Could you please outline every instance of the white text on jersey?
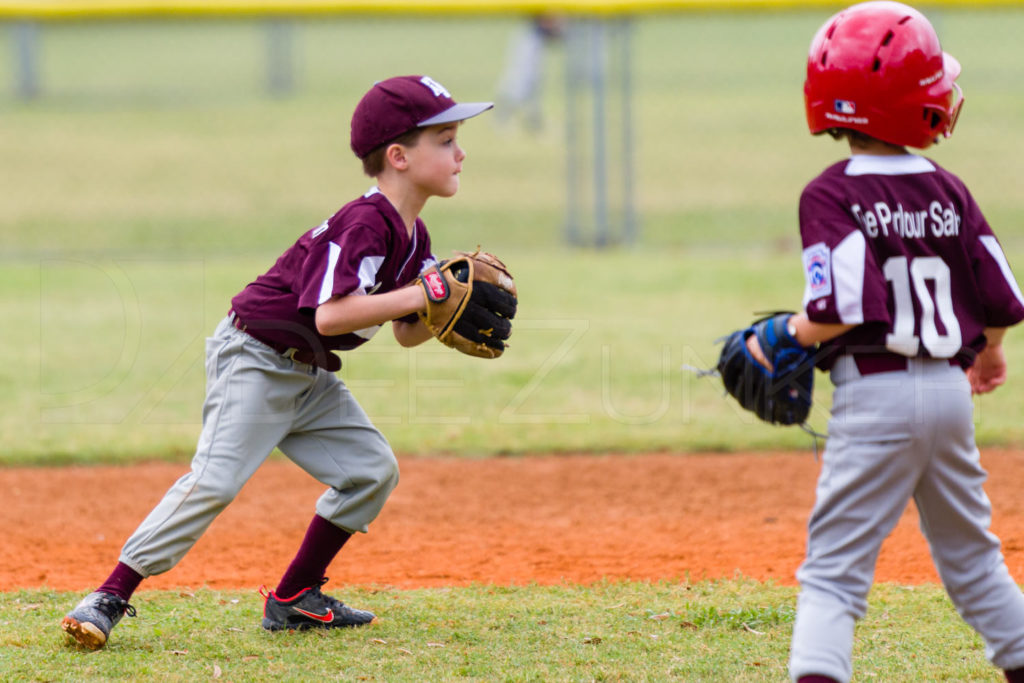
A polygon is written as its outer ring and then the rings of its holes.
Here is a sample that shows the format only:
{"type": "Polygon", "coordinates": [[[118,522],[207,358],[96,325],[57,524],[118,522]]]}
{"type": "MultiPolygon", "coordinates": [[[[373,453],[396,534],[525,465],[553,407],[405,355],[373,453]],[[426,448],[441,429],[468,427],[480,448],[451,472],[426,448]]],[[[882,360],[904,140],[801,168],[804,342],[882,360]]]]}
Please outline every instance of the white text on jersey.
{"type": "Polygon", "coordinates": [[[896,236],[907,239],[914,238],[924,238],[928,229],[934,237],[954,237],[958,235],[961,218],[952,204],[944,208],[938,201],[932,201],[926,210],[907,210],[898,202],[894,210],[885,202],[878,201],[866,211],[858,204],[854,204],[851,209],[856,219],[868,237],[875,238],[881,233],[883,237],[889,236],[890,231],[896,236]]]}

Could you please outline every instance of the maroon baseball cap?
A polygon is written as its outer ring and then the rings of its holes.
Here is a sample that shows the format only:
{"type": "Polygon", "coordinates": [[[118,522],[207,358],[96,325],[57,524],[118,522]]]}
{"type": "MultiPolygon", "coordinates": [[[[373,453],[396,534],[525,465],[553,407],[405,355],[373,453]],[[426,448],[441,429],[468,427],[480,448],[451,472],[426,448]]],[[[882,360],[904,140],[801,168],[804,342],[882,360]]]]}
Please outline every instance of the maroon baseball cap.
{"type": "Polygon", "coordinates": [[[365,94],[356,107],[351,122],[351,147],[357,157],[363,158],[376,148],[415,128],[459,121],[473,117],[493,107],[493,103],[487,102],[469,103],[456,103],[444,87],[428,76],[399,76],[378,82],[365,94]]]}

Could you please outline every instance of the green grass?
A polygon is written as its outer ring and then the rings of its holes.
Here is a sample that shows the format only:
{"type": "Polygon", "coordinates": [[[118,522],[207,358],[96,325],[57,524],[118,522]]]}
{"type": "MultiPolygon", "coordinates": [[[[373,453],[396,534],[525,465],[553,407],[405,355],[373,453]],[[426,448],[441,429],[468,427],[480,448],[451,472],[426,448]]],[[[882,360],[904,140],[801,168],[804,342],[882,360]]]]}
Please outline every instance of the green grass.
{"type": "MultiPolygon", "coordinates": [[[[399,453],[460,453],[468,455],[591,450],[672,451],[811,448],[811,441],[801,430],[766,427],[724,398],[717,378],[699,378],[681,366],[711,367],[717,359],[716,337],[750,318],[753,310],[791,307],[800,288],[799,272],[786,266],[790,257],[749,251],[730,257],[728,271],[714,252],[636,250],[613,253],[553,251],[542,257],[511,248],[502,253],[520,280],[521,307],[510,351],[496,362],[467,358],[434,343],[403,350],[385,333],[360,350],[344,354],[342,375],[399,453]]],[[[0,290],[12,292],[10,308],[22,323],[9,329],[7,341],[23,351],[23,361],[0,370],[0,429],[7,462],[124,461],[139,457],[183,458],[190,453],[199,430],[204,378],[202,341],[224,313],[228,299],[269,262],[253,258],[53,257],[0,270],[0,290]],[[34,291],[21,299],[14,292],[34,291]]],[[[1024,385],[1014,382],[977,400],[977,430],[984,444],[1012,444],[1024,440],[1024,428],[1016,417],[1024,385]]],[[[831,393],[828,378],[820,374],[812,425],[824,430],[831,393]]],[[[1012,369],[1024,365],[1024,347],[1014,333],[1006,341],[1012,369]]]]}
{"type": "MultiPolygon", "coordinates": [[[[41,98],[20,102],[0,80],[0,153],[6,172],[0,190],[0,295],[6,318],[0,344],[9,360],[0,370],[0,461],[6,463],[121,462],[139,458],[188,458],[198,433],[203,392],[202,345],[237,291],[268,267],[295,238],[370,185],[347,149],[348,118],[354,103],[372,80],[400,73],[430,72],[463,100],[493,99],[513,19],[419,20],[352,19],[296,23],[297,90],[291,97],[269,98],[263,90],[264,27],[255,21],[74,23],[46,25],[41,32],[41,98]]],[[[633,46],[639,245],[600,251],[565,247],[564,47],[554,47],[545,81],[546,128],[537,134],[499,125],[492,112],[468,123],[459,135],[469,155],[457,197],[429,202],[424,213],[438,254],[481,244],[509,261],[521,289],[521,309],[509,353],[495,363],[463,358],[435,344],[403,351],[385,334],[346,358],[342,375],[400,453],[447,453],[475,456],[557,450],[671,451],[811,448],[802,431],[761,426],[724,398],[714,379],[698,379],[679,366],[710,366],[717,356],[716,337],[748,321],[755,310],[798,307],[802,289],[795,215],[798,192],[821,168],[843,154],[839,144],[806,135],[801,102],[802,68],[810,36],[824,18],[818,11],[650,16],[634,21],[633,46]]],[[[930,153],[968,181],[1015,264],[1024,257],[1024,207],[1017,184],[1024,175],[1024,115],[1024,63],[1016,38],[1024,24],[1022,11],[943,11],[934,15],[946,48],[961,58],[967,103],[956,136],[930,153]]],[[[983,445],[1024,443],[1016,408],[1024,401],[1024,342],[1008,335],[1009,385],[977,401],[977,432],[983,445]]],[[[13,78],[13,31],[0,24],[0,78],[13,78]]],[[[828,378],[820,376],[813,425],[823,430],[829,402],[828,378]]]]}
{"type": "MultiPolygon", "coordinates": [[[[200,591],[146,591],[135,596],[138,617],[121,621],[106,649],[91,654],[66,643],[58,622],[80,595],[39,590],[0,594],[0,680],[190,680],[219,678],[235,680],[454,681],[785,681],[796,589],[740,579],[720,582],[605,583],[592,586],[540,586],[397,590],[385,587],[345,589],[344,600],[376,612],[381,619],[369,628],[336,632],[266,633],[258,626],[263,602],[255,592],[200,591]]],[[[858,680],[913,681],[998,681],[1000,674],[985,661],[981,640],[961,621],[939,587],[879,586],[871,594],[868,616],[858,627],[853,663],[858,680]]]]}

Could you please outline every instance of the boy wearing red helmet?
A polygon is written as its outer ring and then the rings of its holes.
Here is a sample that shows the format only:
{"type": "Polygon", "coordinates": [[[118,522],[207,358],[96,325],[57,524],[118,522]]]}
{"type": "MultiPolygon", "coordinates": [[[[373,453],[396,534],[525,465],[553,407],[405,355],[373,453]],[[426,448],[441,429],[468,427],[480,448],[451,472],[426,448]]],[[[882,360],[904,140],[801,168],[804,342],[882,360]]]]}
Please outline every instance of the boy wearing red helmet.
{"type": "MultiPolygon", "coordinates": [[[[896,2],[865,2],[839,12],[822,26],[811,43],[805,86],[807,121],[812,134],[828,133],[849,143],[852,156],[826,169],[803,190],[799,210],[806,284],[802,312],[789,318],[789,329],[804,347],[820,343],[818,367],[829,371],[835,387],[829,433],[809,524],[806,557],[797,574],[801,586],[789,665],[791,678],[800,683],[846,682],[850,679],[854,623],[864,615],[880,546],[895,526],[911,497],[914,501],[940,577],[958,612],[985,640],[987,657],[1012,681],[1024,681],[1024,595],[1007,571],[998,539],[988,531],[991,512],[974,438],[971,394],[991,391],[1006,380],[1006,363],[1001,344],[1006,328],[1024,319],[1024,300],[998,241],[964,183],[929,159],[908,153],[906,147],[926,148],[952,132],[964,98],[954,81],[961,66],[942,50],[930,22],[915,9],[896,2]]],[[[747,344],[755,358],[764,359],[753,335],[747,344]]]]}

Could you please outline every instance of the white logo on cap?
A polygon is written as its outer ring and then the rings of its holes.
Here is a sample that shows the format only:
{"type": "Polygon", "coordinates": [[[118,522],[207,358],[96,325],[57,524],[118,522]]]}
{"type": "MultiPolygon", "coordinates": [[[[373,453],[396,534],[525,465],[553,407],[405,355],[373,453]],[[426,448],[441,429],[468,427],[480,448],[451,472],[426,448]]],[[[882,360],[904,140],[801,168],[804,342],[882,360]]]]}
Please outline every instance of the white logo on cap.
{"type": "Polygon", "coordinates": [[[444,96],[450,99],[451,97],[449,91],[436,81],[428,76],[423,76],[419,81],[431,90],[436,97],[444,96]]]}

